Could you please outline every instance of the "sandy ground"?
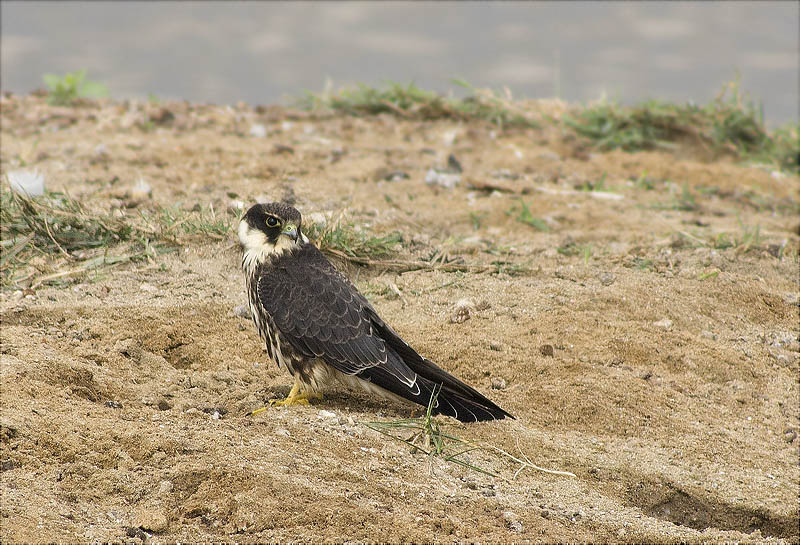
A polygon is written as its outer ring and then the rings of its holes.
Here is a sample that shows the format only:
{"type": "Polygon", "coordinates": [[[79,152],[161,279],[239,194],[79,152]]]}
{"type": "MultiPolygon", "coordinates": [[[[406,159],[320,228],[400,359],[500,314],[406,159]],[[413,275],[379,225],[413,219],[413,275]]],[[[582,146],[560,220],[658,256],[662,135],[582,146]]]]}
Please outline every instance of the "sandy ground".
{"type": "Polygon", "coordinates": [[[395,259],[423,259],[437,252],[470,265],[506,262],[506,270],[474,273],[421,270],[405,272],[346,264],[348,273],[401,335],[425,355],[484,392],[518,419],[466,425],[442,417],[446,431],[544,466],[574,472],[575,478],[541,473],[488,451],[469,453],[470,461],[501,476],[492,477],[418,453],[367,428],[364,422],[408,417],[408,409],[341,389],[309,407],[274,408],[251,418],[247,412],[287,393],[292,380],[268,360],[252,324],[232,311],[246,301],[235,238],[199,240],[149,263],[127,264],[28,291],[2,292],[2,399],[0,540],[6,543],[58,541],[151,543],[198,541],[521,543],[564,541],[630,542],[797,542],[800,481],[798,378],[798,177],[690,153],[593,153],[556,129],[502,131],[481,123],[303,116],[285,110],[211,106],[110,104],[69,109],[47,107],[39,97],[2,99],[2,171],[34,167],[44,174],[50,189],[67,190],[93,208],[211,205],[234,223],[229,205],[291,197],[306,218],[341,213],[374,234],[403,233],[395,259]],[[453,153],[464,168],[460,185],[450,189],[425,184],[426,172],[453,153]],[[522,202],[549,227],[543,232],[517,220],[522,202]],[[467,320],[453,324],[454,305],[464,297],[474,304],[467,320]],[[150,198],[127,202],[139,177],[153,187],[150,198]],[[723,236],[739,244],[718,249],[698,244],[723,236]],[[760,238],[748,244],[743,238],[758,225],[760,238]]]}

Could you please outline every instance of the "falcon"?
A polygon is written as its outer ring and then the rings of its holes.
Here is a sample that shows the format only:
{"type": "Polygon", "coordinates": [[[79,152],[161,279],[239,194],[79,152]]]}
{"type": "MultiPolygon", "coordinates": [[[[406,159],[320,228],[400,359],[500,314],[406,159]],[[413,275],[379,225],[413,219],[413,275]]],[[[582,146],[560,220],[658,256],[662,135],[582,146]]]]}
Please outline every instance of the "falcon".
{"type": "Polygon", "coordinates": [[[242,262],[251,315],[271,359],[294,377],[294,384],[287,398],[280,405],[307,404],[310,398],[321,397],[320,392],[325,386],[338,382],[350,388],[360,389],[392,399],[409,401],[427,407],[435,394],[435,401],[432,412],[450,416],[464,422],[494,420],[512,416],[476,390],[420,355],[385,322],[367,300],[343,274],[339,272],[301,231],[301,215],[296,209],[284,203],[274,202],[252,206],[239,223],[238,234],[243,253],[242,262]]]}

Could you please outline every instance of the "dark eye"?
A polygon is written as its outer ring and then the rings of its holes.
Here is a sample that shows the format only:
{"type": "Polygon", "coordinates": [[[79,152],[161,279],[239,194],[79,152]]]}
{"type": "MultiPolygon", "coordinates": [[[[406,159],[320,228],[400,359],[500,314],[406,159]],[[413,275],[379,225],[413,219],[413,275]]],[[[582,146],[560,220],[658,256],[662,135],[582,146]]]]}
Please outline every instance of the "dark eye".
{"type": "Polygon", "coordinates": [[[269,216],[266,221],[267,225],[271,227],[273,227],[277,226],[279,222],[275,217],[269,216]]]}

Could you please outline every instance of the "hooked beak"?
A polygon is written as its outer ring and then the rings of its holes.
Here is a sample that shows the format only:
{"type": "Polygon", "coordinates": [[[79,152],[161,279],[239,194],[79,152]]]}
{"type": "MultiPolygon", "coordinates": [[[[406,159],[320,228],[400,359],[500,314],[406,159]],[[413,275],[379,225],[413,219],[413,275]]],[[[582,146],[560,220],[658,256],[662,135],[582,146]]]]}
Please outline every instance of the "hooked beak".
{"type": "Polygon", "coordinates": [[[298,238],[299,232],[297,226],[290,224],[284,227],[282,234],[289,236],[292,240],[296,242],[298,238]]]}

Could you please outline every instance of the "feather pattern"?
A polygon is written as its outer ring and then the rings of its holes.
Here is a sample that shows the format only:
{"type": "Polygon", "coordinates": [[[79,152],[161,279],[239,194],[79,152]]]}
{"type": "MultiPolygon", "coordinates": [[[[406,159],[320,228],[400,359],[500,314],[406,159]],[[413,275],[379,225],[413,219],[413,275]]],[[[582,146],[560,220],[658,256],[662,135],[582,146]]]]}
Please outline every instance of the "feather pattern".
{"type": "Polygon", "coordinates": [[[426,406],[437,385],[441,385],[436,411],[466,421],[473,421],[502,418],[510,415],[477,391],[421,356],[381,319],[373,307],[341,273],[312,244],[305,244],[295,252],[283,255],[259,272],[257,285],[258,301],[272,318],[284,341],[289,343],[295,351],[309,358],[319,358],[344,374],[356,376],[401,397],[426,406]]]}

